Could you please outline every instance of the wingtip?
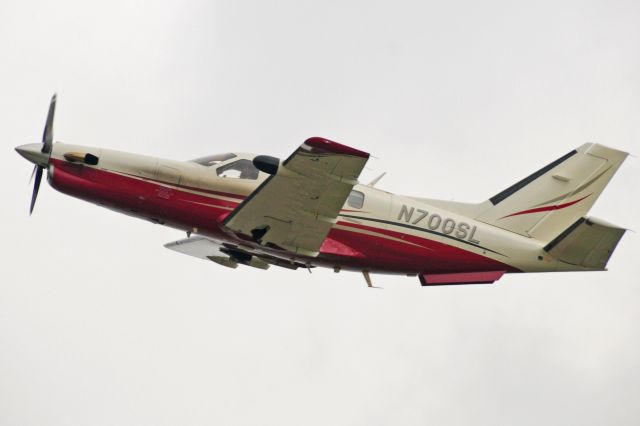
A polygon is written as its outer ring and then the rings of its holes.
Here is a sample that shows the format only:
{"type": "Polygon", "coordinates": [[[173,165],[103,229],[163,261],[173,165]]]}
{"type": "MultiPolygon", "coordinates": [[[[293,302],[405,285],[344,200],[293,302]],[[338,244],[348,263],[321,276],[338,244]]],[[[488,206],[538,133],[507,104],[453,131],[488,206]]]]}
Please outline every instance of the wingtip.
{"type": "Polygon", "coordinates": [[[346,145],[320,137],[312,137],[305,140],[305,145],[312,148],[313,151],[320,153],[328,153],[348,155],[355,156],[368,159],[371,154],[346,145]]]}

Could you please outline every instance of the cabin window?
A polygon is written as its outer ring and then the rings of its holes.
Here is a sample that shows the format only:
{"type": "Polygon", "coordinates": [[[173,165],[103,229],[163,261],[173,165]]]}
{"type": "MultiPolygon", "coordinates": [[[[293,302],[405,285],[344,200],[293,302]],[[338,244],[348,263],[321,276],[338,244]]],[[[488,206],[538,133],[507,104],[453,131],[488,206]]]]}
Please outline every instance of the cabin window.
{"type": "Polygon", "coordinates": [[[203,157],[191,161],[205,166],[211,166],[219,163],[225,161],[229,160],[236,157],[236,155],[232,153],[223,153],[225,154],[220,154],[203,157]]]}
{"type": "Polygon", "coordinates": [[[347,204],[351,207],[353,208],[360,209],[363,207],[364,201],[364,193],[363,193],[359,191],[353,190],[349,195],[347,200],[347,204]]]}
{"type": "Polygon", "coordinates": [[[252,161],[245,159],[241,159],[228,164],[223,165],[219,167],[216,171],[218,176],[227,178],[248,179],[254,180],[258,178],[259,170],[254,166],[252,161]]]}

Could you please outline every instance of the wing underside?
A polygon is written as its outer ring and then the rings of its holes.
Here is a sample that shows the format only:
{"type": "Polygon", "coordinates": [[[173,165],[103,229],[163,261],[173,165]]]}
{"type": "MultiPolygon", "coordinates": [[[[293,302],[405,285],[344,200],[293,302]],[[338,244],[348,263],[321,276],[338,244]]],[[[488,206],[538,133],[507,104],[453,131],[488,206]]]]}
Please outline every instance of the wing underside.
{"type": "Polygon", "coordinates": [[[300,267],[307,267],[307,265],[293,261],[288,261],[254,249],[250,247],[242,247],[237,245],[221,242],[202,236],[195,236],[184,239],[165,244],[165,247],[171,250],[202,259],[212,261],[218,264],[235,269],[239,265],[245,265],[260,269],[268,269],[270,265],[280,266],[289,269],[296,269],[300,267]]]}

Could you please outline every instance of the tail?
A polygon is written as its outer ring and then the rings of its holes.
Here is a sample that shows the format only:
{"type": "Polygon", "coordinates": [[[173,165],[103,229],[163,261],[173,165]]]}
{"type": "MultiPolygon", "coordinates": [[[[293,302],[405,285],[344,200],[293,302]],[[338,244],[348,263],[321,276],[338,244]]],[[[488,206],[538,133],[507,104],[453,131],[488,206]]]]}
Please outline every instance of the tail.
{"type": "Polygon", "coordinates": [[[486,206],[475,218],[479,221],[549,243],[584,217],[600,195],[628,154],[624,152],[593,143],[589,143],[581,146],[494,196],[481,205],[486,206]]]}

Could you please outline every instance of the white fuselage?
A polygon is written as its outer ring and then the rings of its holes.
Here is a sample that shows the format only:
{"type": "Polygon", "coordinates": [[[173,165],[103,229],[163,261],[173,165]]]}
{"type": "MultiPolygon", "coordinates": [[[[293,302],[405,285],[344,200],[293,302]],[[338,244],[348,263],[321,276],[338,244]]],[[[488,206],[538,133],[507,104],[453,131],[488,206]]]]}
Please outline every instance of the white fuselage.
{"type": "MultiPolygon", "coordinates": [[[[355,185],[354,190],[364,195],[361,205],[345,204],[318,257],[298,259],[302,264],[389,273],[417,274],[425,272],[438,273],[503,269],[510,272],[525,272],[576,270],[585,269],[559,262],[543,250],[545,243],[475,220],[472,206],[398,195],[365,185],[355,185]]],[[[226,232],[221,225],[222,219],[269,176],[261,171],[254,180],[217,174],[216,169],[239,159],[252,159],[254,155],[238,153],[231,159],[208,166],[189,161],[175,161],[105,149],[57,143],[53,145],[49,169],[49,181],[53,187],[63,192],[120,212],[232,244],[252,245],[226,232]],[[100,159],[97,166],[70,162],[65,153],[90,153],[100,159]]],[[[276,257],[282,254],[270,253],[276,257]]]]}

